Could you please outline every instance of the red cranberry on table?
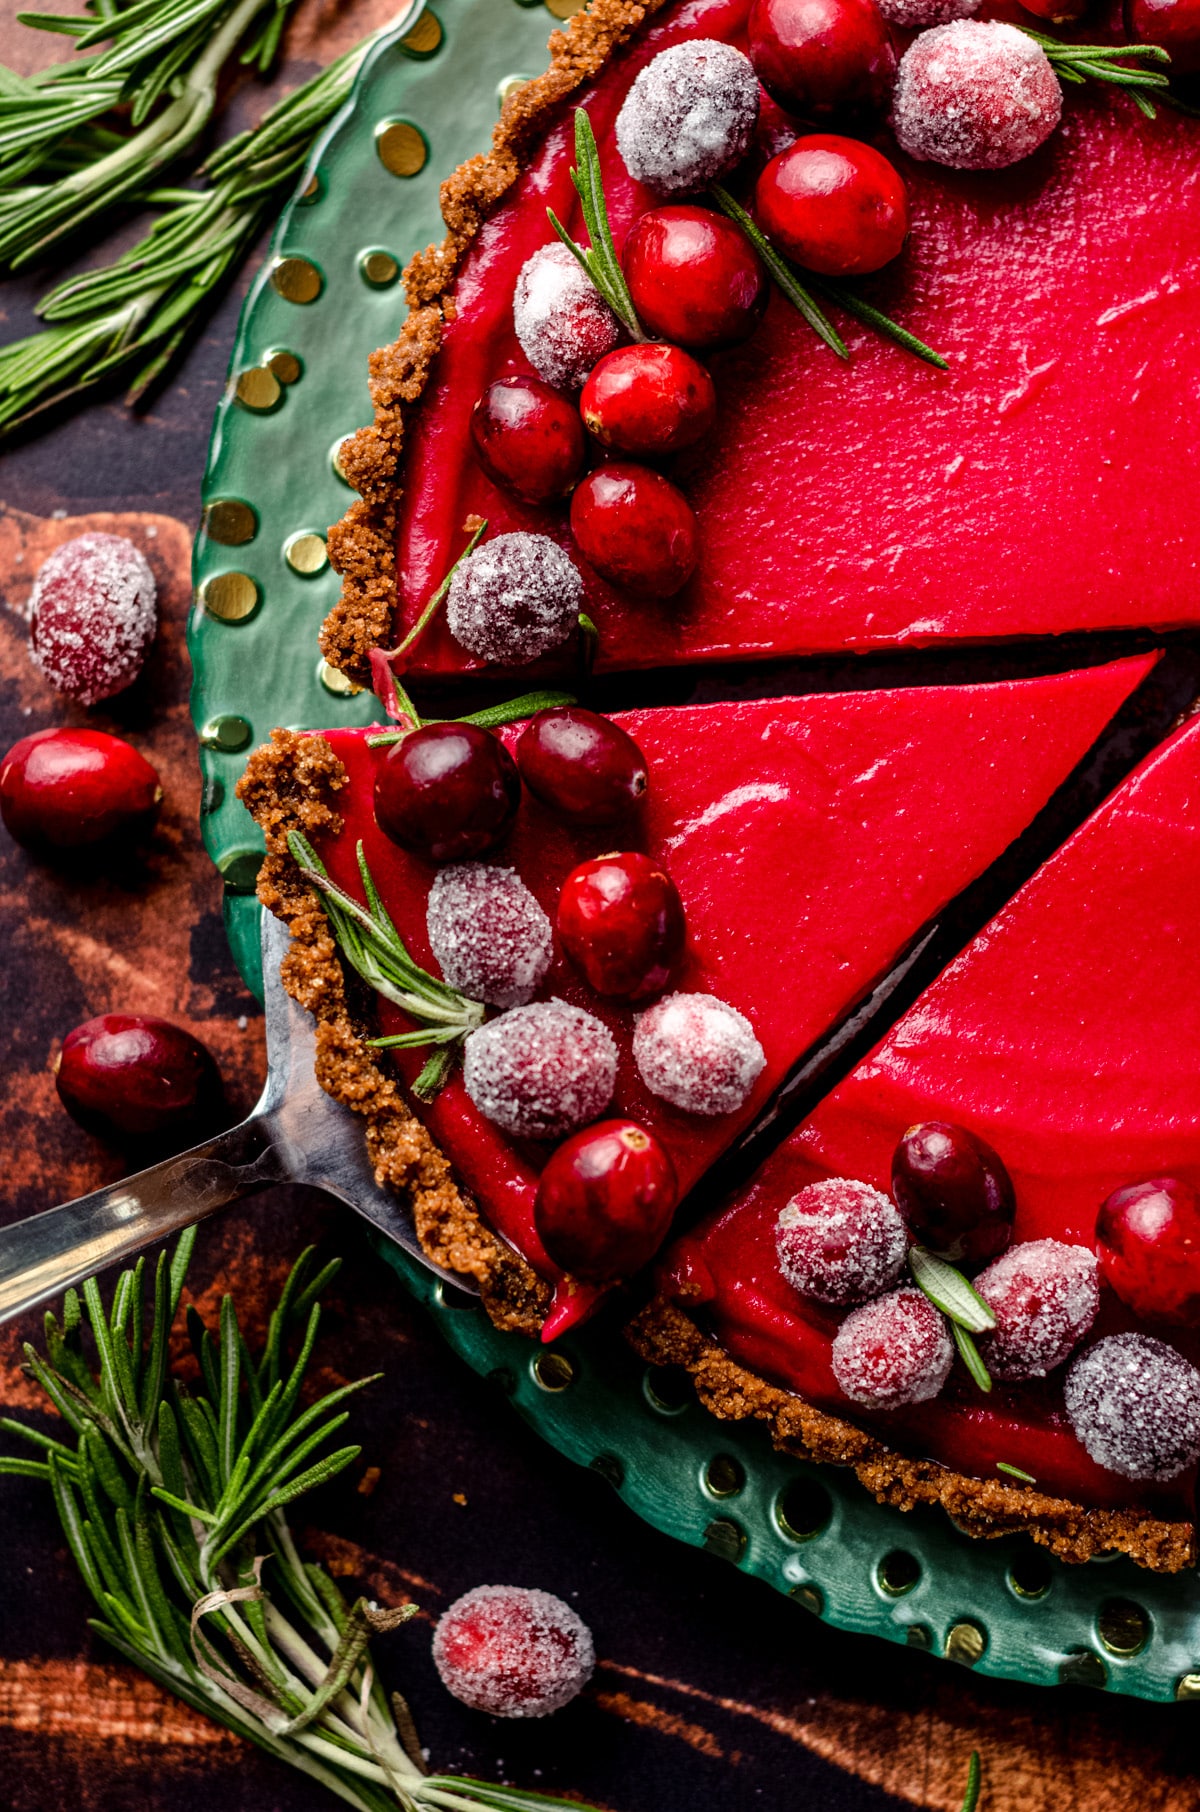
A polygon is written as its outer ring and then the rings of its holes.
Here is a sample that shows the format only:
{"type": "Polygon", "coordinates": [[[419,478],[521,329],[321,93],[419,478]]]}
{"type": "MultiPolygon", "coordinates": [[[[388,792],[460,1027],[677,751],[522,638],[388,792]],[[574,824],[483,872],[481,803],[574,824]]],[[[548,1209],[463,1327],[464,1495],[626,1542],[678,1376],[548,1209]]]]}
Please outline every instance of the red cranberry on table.
{"type": "Polygon", "coordinates": [[[1138,42],[1159,45],[1170,54],[1172,75],[1190,75],[1200,71],[1200,0],[1125,0],[1125,20],[1129,36],[1138,42]]]}
{"type": "Polygon", "coordinates": [[[548,1254],[565,1270],[585,1280],[602,1283],[633,1274],[653,1256],[667,1233],[678,1196],[677,1178],[669,1155],[654,1133],[628,1119],[610,1119],[578,1132],[555,1151],[541,1174],[535,1204],[535,1225],[548,1254]]]}
{"type": "Polygon", "coordinates": [[[647,330],[675,344],[697,351],[735,344],[749,337],[769,301],[769,283],[761,260],[733,222],[711,210],[692,204],[653,209],[637,218],[627,237],[622,254],[623,269],[638,316],[647,330]]]}
{"type": "Polygon", "coordinates": [[[163,793],[156,770],[128,743],[104,732],[83,728],[48,729],[21,739],[11,748],[0,767],[0,815],[14,839],[33,850],[84,850],[119,837],[133,837],[150,826],[163,793]]]}
{"type": "Polygon", "coordinates": [[[515,749],[519,773],[532,794],[561,816],[575,823],[597,825],[612,823],[627,816],[645,794],[648,783],[647,761],[633,738],[612,720],[578,706],[560,706],[538,713],[524,729],[515,749]]]}
{"type": "Polygon", "coordinates": [[[126,538],[92,531],[67,542],[50,555],[37,574],[30,601],[30,654],[35,664],[54,688],[87,707],[124,690],[137,678],[157,627],[156,588],[152,571],[142,552],[126,538]]]}
{"type": "Polygon", "coordinates": [[[907,193],[898,172],[879,152],[857,140],[833,135],[813,135],[801,138],[770,161],[760,175],[755,190],[755,213],[758,223],[777,248],[804,267],[830,276],[858,276],[880,269],[900,253],[909,228],[907,193]]]}
{"type": "Polygon", "coordinates": [[[756,0],[749,18],[749,51],[757,76],[771,97],[789,112],[818,123],[867,121],[886,110],[895,76],[896,58],[887,26],[873,0],[756,0]]]}
{"type": "Polygon", "coordinates": [[[685,913],[676,885],[655,861],[639,852],[617,852],[579,864],[565,880],[558,905],[557,929],[564,948],[598,994],[629,1001],[648,999],[667,988],[682,957],[686,935],[685,913]]]}
{"type": "Polygon", "coordinates": [[[650,458],[667,456],[696,443],[711,431],[716,419],[716,393],[710,373],[689,353],[675,346],[653,343],[619,348],[598,362],[587,379],[579,402],[584,425],[605,448],[621,453],[650,458]]]}
{"type": "Polygon", "coordinates": [[[1122,1187],[1109,1196],[1099,1211],[1096,1229],[1096,1249],[1102,1278],[1124,1303],[1144,1320],[1200,1328],[1200,1191],[1191,1184],[1174,1177],[1161,1177],[1122,1187]]]}
{"type": "Polygon", "coordinates": [[[543,504],[565,496],[571,491],[583,468],[585,443],[579,417],[568,398],[537,377],[511,376],[493,382],[478,400],[471,418],[472,439],[479,462],[495,482],[528,503],[543,504]]]}
{"type": "Polygon", "coordinates": [[[1001,1158],[985,1141],[963,1127],[941,1122],[924,1122],[909,1129],[898,1143],[892,1162],[892,1194],[916,1240],[929,1250],[953,1262],[978,1265],[998,1256],[1010,1245],[1015,1202],[1012,1184],[1001,1158]]]}
{"type": "Polygon", "coordinates": [[[135,1138],[182,1140],[205,1132],[220,1110],[222,1084],[215,1061],[205,1046],[185,1029],[163,1018],[116,1013],[99,1016],[74,1029],[64,1040],[56,1074],[56,1089],[65,1108],[84,1129],[121,1143],[135,1138]]]}
{"type": "Polygon", "coordinates": [[[475,725],[449,722],[425,725],[389,748],[376,773],[373,810],[381,829],[401,847],[436,863],[477,857],[495,848],[506,837],[520,802],[520,777],[514,760],[502,743],[490,732],[475,725]]]}
{"type": "Polygon", "coordinates": [[[570,1606],[551,1594],[532,1588],[484,1585],[465,1593],[444,1612],[435,1627],[432,1648],[434,1662],[446,1690],[469,1707],[495,1716],[522,1718],[547,1716],[571,1701],[586,1683],[594,1668],[594,1646],[590,1631],[570,1606]]]}
{"type": "Polygon", "coordinates": [[[579,550],[600,577],[638,597],[668,597],[678,592],[692,575],[699,555],[696,518],[681,490],[655,471],[632,463],[616,462],[599,467],[578,486],[571,500],[570,527],[579,550]]]}

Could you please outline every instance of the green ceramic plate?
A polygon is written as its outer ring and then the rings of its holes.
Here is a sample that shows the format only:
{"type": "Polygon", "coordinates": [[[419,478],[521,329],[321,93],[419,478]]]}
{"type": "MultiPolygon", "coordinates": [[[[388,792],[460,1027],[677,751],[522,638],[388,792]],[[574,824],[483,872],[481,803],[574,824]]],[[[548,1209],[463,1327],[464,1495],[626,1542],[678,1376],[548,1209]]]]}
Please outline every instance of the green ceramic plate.
{"type": "MultiPolygon", "coordinates": [[[[249,748],[278,724],[305,727],[366,723],[379,713],[369,692],[349,695],[320,662],[316,631],[338,592],[322,539],[351,497],[334,463],[342,437],[369,418],[366,355],[394,336],[405,310],[396,275],[410,253],[440,236],[439,179],[487,141],[506,80],[544,66],[550,14],[506,0],[436,0],[440,11],[420,10],[365,63],[351,101],[323,138],[242,311],[227,394],[217,414],[204,488],[205,524],[195,546],[196,603],[189,636],[195,672],[193,711],[202,749],[205,843],[225,880],[227,928],[242,975],[261,993],[255,876],[262,852],[257,830],[232,793],[249,748]]],[[[938,1514],[901,1515],[877,1505],[850,1477],[832,1468],[810,1468],[775,1454],[760,1429],[718,1425],[673,1378],[648,1374],[609,1324],[593,1325],[549,1351],[493,1329],[476,1306],[457,1307],[394,1246],[383,1253],[472,1369],[496,1382],[547,1441],[576,1461],[602,1471],[632,1510],[669,1535],[712,1550],[834,1624],[948,1656],[980,1671],[1040,1684],[1079,1682],[1152,1699],[1200,1698],[1200,1581],[1156,1578],[1123,1561],[1064,1568],[1022,1541],[974,1543],[938,1514]]]]}

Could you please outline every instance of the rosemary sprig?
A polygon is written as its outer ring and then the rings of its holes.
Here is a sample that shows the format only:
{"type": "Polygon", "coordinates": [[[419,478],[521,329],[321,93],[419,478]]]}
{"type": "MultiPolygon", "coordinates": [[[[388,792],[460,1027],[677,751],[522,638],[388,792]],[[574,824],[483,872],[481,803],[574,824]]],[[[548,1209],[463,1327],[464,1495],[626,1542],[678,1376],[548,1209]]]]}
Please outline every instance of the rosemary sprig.
{"type": "Polygon", "coordinates": [[[579,198],[591,245],[585,249],[576,243],[551,209],[546,211],[553,230],[579,263],[633,340],[644,343],[648,338],[638,319],[616,250],[608,218],[597,146],[588,116],[583,108],[576,108],[574,114],[576,162],[571,171],[571,178],[579,198]]]}
{"type": "Polygon", "coordinates": [[[456,719],[422,718],[408,694],[396,679],[395,687],[400,715],[408,721],[406,727],[381,732],[366,739],[369,747],[392,746],[404,740],[413,730],[432,723],[457,722],[493,729],[522,720],[544,710],[573,705],[578,701],[572,693],[547,690],[531,692],[494,706],[486,707],[456,719]]]}
{"type": "Polygon", "coordinates": [[[74,1446],[6,1418],[0,1428],[30,1444],[37,1458],[0,1457],[0,1474],[39,1478],[49,1485],[71,1554],[100,1612],[90,1626],[127,1660],[192,1707],[310,1777],[360,1812],[480,1812],[578,1812],[577,1804],[467,1778],[426,1773],[405,1701],[385,1696],[368,1645],[373,1634],[393,1629],[416,1614],[414,1604],[382,1611],[362,1597],[350,1606],[322,1567],[301,1560],[284,1510],[297,1497],[341,1473],[361,1452],[356,1444],[328,1450],[347,1420],[346,1401],[372,1379],[346,1384],[301,1409],[300,1396],[320,1324],[319,1295],[340,1268],[337,1259],[317,1271],[309,1248],[287,1277],[260,1354],[251,1355],[230,1296],[224,1298],[215,1332],[189,1307],[186,1321],[202,1379],[191,1388],[169,1374],[170,1338],[195,1237],[193,1229],[149,1272],[144,1258],[121,1276],[107,1306],[95,1278],[65,1297],[61,1321],[46,1315],[46,1355],[26,1345],[27,1368],[61,1416],[74,1446]],[[100,1366],[94,1372],[82,1343],[89,1325],[100,1366]]]}
{"type": "Polygon", "coordinates": [[[996,1470],[1011,1476],[1020,1482],[1032,1485],[1036,1483],[1035,1477],[1024,1470],[1010,1463],[1003,1461],[996,1461],[996,1470]]]}
{"type": "Polygon", "coordinates": [[[1051,38],[1023,24],[1018,27],[1042,48],[1061,82],[1080,84],[1092,80],[1125,89],[1144,115],[1152,121],[1156,116],[1155,106],[1140,89],[1165,90],[1169,85],[1169,77],[1163,70],[1138,67],[1144,63],[1168,64],[1171,58],[1165,49],[1152,44],[1080,45],[1051,38]]]}
{"type": "Polygon", "coordinates": [[[992,1391],[992,1379],[979,1352],[972,1334],[957,1321],[950,1320],[950,1329],[953,1340],[968,1372],[979,1389],[986,1394],[992,1391]]]}
{"type": "Polygon", "coordinates": [[[961,1812],[976,1812],[979,1804],[982,1782],[980,1757],[978,1751],[972,1751],[969,1758],[967,1781],[961,1812]]]}
{"type": "Polygon", "coordinates": [[[478,519],[464,550],[453,563],[423,608],[417,620],[396,647],[391,649],[372,648],[370,658],[375,691],[391,717],[407,715],[418,725],[420,721],[399,682],[393,663],[402,660],[416,643],[441,607],[459,570],[477,547],[488,527],[487,519],[478,519]]]}
{"type": "Polygon", "coordinates": [[[992,1330],[996,1324],[994,1312],[959,1270],[917,1244],[909,1248],[908,1264],[915,1283],[938,1310],[947,1317],[956,1347],[976,1385],[984,1392],[991,1392],[992,1381],[972,1335],[992,1330]]]}

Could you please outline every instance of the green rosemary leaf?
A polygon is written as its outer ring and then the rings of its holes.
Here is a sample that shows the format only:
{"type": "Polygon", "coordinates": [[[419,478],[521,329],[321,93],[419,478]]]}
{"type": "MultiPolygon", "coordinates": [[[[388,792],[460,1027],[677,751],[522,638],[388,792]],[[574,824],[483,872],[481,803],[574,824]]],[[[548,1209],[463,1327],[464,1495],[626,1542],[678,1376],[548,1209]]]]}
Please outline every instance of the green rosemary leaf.
{"type": "Polygon", "coordinates": [[[213,1549],[209,1562],[214,1569],[262,1518],[282,1508],[306,1492],[326,1483],[353,1462],[361,1452],[361,1446],[353,1445],[336,1451],[270,1495],[213,1549]]]}
{"type": "Polygon", "coordinates": [[[176,1402],[186,1445],[196,1471],[210,1501],[215,1502],[220,1494],[216,1444],[198,1403],[187,1395],[181,1386],[176,1384],[176,1402]]]}
{"type": "Polygon", "coordinates": [[[574,705],[578,702],[575,694],[554,690],[541,690],[521,695],[504,703],[484,708],[453,721],[458,721],[492,729],[523,720],[544,711],[574,705]]]}
{"type": "Polygon", "coordinates": [[[240,1379],[240,1357],[239,1332],[232,1297],[227,1294],[222,1299],[220,1314],[221,1333],[220,1348],[219,1446],[218,1457],[222,1482],[227,1482],[235,1462],[237,1447],[238,1390],[240,1379]]]}
{"type": "Polygon", "coordinates": [[[878,310],[845,284],[826,279],[809,279],[815,291],[905,350],[940,370],[949,370],[948,361],[910,332],[878,310]]]}
{"type": "Polygon", "coordinates": [[[989,1306],[958,1269],[918,1245],[914,1245],[909,1249],[908,1263],[915,1282],[933,1304],[955,1324],[972,1333],[985,1333],[996,1326],[995,1315],[989,1306]]]}
{"type": "Polygon", "coordinates": [[[0,1431],[18,1437],[48,1453],[54,1453],[69,1472],[75,1471],[76,1456],[62,1443],[42,1432],[12,1418],[0,1416],[0,1431]]]}
{"type": "Polygon", "coordinates": [[[218,1520],[215,1514],[184,1498],[177,1496],[162,1486],[154,1486],[153,1497],[185,1515],[210,1525],[215,1524],[218,1520]]]}
{"type": "MultiPolygon", "coordinates": [[[[404,655],[412,648],[437,612],[448,593],[454,578],[460,568],[477,546],[486,532],[488,525],[486,520],[482,520],[474,530],[465,549],[451,567],[440,584],[430,598],[415,623],[389,657],[404,655]]],[[[397,681],[397,693],[408,703],[407,694],[402,693],[397,681]]]]}
{"type": "Polygon", "coordinates": [[[1146,63],[1169,65],[1170,56],[1162,47],[1151,44],[1081,45],[1060,41],[1021,24],[1020,29],[1042,48],[1060,80],[1076,83],[1091,81],[1124,89],[1143,113],[1150,119],[1156,118],[1154,106],[1139,89],[1163,91],[1169,87],[1169,77],[1162,67],[1150,69],[1139,66],[1146,63]]]}
{"type": "Polygon", "coordinates": [[[977,1812],[981,1789],[981,1763],[978,1751],[972,1751],[969,1759],[967,1781],[961,1812],[977,1812]]]}
{"type": "Polygon", "coordinates": [[[83,1533],[83,1523],[71,1483],[56,1456],[50,1455],[48,1462],[49,1479],[61,1525],[70,1550],[86,1586],[98,1603],[103,1604],[105,1600],[105,1590],[83,1533]]]}
{"type": "Polygon", "coordinates": [[[412,1085],[412,1093],[419,1102],[427,1103],[436,1097],[454,1069],[458,1046],[444,1046],[433,1053],[425,1064],[412,1085]]]}
{"type": "MultiPolygon", "coordinates": [[[[328,1261],[311,1279],[303,1283],[303,1287],[298,1289],[295,1301],[295,1316],[298,1321],[309,1315],[318,1298],[333,1281],[341,1270],[343,1261],[337,1256],[328,1261]]],[[[311,1259],[315,1254],[315,1249],[311,1247],[307,1249],[311,1259]]]]}
{"type": "Polygon", "coordinates": [[[408,1033],[385,1035],[366,1040],[368,1047],[375,1049],[412,1049],[458,1043],[462,1037],[461,1031],[449,1026],[448,1028],[425,1028],[408,1033]]]}
{"type": "Polygon", "coordinates": [[[134,1499],[109,1444],[101,1430],[93,1426],[85,1429],[81,1436],[80,1451],[113,1507],[131,1511],[134,1499]]]}
{"type": "Polygon", "coordinates": [[[150,1335],[150,1346],[142,1382],[139,1408],[142,1424],[153,1425],[158,1418],[167,1372],[170,1281],[166,1251],[160,1253],[155,1273],[154,1299],[150,1335]]]}
{"type": "Polygon", "coordinates": [[[972,1334],[957,1321],[951,1320],[949,1325],[952,1337],[970,1375],[980,1390],[989,1394],[992,1387],[992,1381],[976,1345],[972,1334]]]}
{"type": "Polygon", "coordinates": [[[780,255],[748,214],[724,188],[715,184],[710,187],[710,192],[722,212],[736,224],[759,255],[778,287],[823,341],[842,359],[849,362],[849,351],[810,293],[800,282],[792,268],[780,255]]]}
{"type": "Polygon", "coordinates": [[[49,1480],[50,1474],[48,1462],[16,1457],[0,1456],[0,1475],[28,1477],[49,1480]]]}
{"type": "Polygon", "coordinates": [[[996,1469],[1013,1477],[1020,1482],[1032,1485],[1036,1483],[1035,1477],[1022,1469],[1010,1463],[1003,1461],[997,1461],[996,1469]]]}

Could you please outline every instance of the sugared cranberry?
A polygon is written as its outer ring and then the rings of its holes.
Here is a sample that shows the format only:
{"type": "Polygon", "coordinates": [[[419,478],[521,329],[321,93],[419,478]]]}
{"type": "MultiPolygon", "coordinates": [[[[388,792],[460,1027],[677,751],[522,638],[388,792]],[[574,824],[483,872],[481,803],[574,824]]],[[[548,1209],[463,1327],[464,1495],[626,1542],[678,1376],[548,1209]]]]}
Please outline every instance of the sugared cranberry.
{"type": "Polygon", "coordinates": [[[1135,1481],[1166,1481],[1176,1477],[1200,1457],[1200,1373],[1179,1353],[1159,1339],[1133,1332],[1103,1338],[1073,1361],[1064,1381],[1064,1404],[1073,1431],[1096,1464],[1135,1481]]]}
{"type": "Polygon", "coordinates": [[[676,885],[657,862],[638,852],[619,852],[582,863],[565,880],[558,905],[557,928],[563,946],[598,994],[631,1001],[649,998],[667,988],[682,955],[687,931],[684,910],[676,885]]]}
{"type": "Polygon", "coordinates": [[[824,1178],[802,1188],[782,1209],[776,1225],[776,1252],[782,1276],[800,1295],[831,1304],[846,1305],[874,1298],[895,1287],[903,1270],[908,1248],[908,1233],[904,1221],[887,1195],[863,1182],[839,1177],[824,1178]]]}
{"type": "Polygon", "coordinates": [[[156,771],[136,750],[119,738],[93,729],[48,729],[21,739],[11,748],[0,767],[0,814],[12,837],[33,850],[81,850],[118,837],[132,837],[149,828],[163,793],[156,771]]]}
{"type": "MultiPolygon", "coordinates": [[[[909,30],[925,28],[972,16],[979,11],[983,0],[875,0],[885,21],[909,30]]],[[[1076,4],[1076,0],[1038,0],[1038,5],[1076,4]]],[[[1028,12],[1036,9],[1028,0],[1021,0],[1028,12]]],[[[1083,10],[1084,0],[1078,11],[1083,10]]]]}
{"type": "Polygon", "coordinates": [[[751,1022],[728,1003],[712,995],[680,992],[668,995],[637,1017],[632,1044],[634,1061],[642,1081],[652,1094],[685,1112],[713,1118],[739,1110],[747,1100],[767,1061],[751,1022]]]}
{"type": "Polygon", "coordinates": [[[569,494],[583,469],[585,444],[579,417],[567,398],[538,377],[512,376],[493,382],[479,399],[472,414],[471,431],[476,454],[488,475],[498,484],[531,504],[544,504],[569,494]]]}
{"type": "Polygon", "coordinates": [[[1109,1196],[1099,1211],[1096,1230],[1096,1248],[1102,1277],[1117,1296],[1143,1320],[1200,1328],[1200,1193],[1192,1184],[1168,1176],[1122,1187],[1109,1196]]]}
{"type": "Polygon", "coordinates": [[[637,315],[648,331],[694,351],[739,343],[753,331],[768,303],[769,283],[759,257],[732,221],[701,206],[681,205],[652,209],[637,218],[626,239],[621,260],[637,315]]]}
{"type": "Polygon", "coordinates": [[[909,1129],[896,1147],[892,1165],[892,1195],[918,1243],[948,1260],[978,1265],[998,1256],[1010,1243],[1015,1202],[1011,1181],[999,1155],[984,1141],[965,1128],[942,1122],[924,1122],[909,1129]]]}
{"type": "Polygon", "coordinates": [[[787,111],[818,123],[868,121],[886,108],[895,77],[896,57],[889,34],[874,0],[756,0],[749,18],[749,49],[754,68],[767,93],[787,111]]]}
{"type": "Polygon", "coordinates": [[[1018,28],[1005,23],[964,19],[923,32],[901,58],[893,100],[892,123],[899,146],[914,158],[963,169],[998,169],[1011,165],[1035,151],[1058,125],[1062,109],[1062,92],[1052,66],[1040,46],[1018,28]]]}
{"type": "Polygon", "coordinates": [[[426,920],[430,946],[447,983],[472,999],[506,1009],[528,1003],[548,971],[554,951],[551,922],[529,889],[512,868],[466,861],[447,866],[436,874],[429,895],[426,920]]]}
{"type": "Polygon", "coordinates": [[[207,1048],[186,1030],[162,1017],[114,1013],[97,1017],[72,1030],[64,1040],[56,1074],[57,1093],[68,1112],[84,1129],[119,1143],[130,1140],[171,1138],[181,1143],[206,1131],[221,1108],[222,1086],[217,1066],[207,1048]]]}
{"type": "MultiPolygon", "coordinates": [[[[1200,72],[1200,0],[1125,0],[1125,16],[1128,33],[1136,42],[1157,44],[1170,54],[1172,75],[1189,75],[1200,72]]],[[[1079,15],[1072,13],[1066,16],[1073,18],[1079,15]]],[[[1046,15],[1058,18],[1061,14],[1046,15]]],[[[1022,0],[1028,6],[1030,0],[1022,0]]]]}
{"type": "Polygon", "coordinates": [[[30,653],[35,664],[57,690],[88,707],[122,691],[136,679],[157,629],[156,588],[152,571],[142,552],[126,538],[93,531],[63,544],[44,562],[37,575],[30,600],[30,653]]]}
{"type": "Polygon", "coordinates": [[[543,1717],[563,1707],[577,1695],[593,1672],[595,1657],[591,1633],[572,1608],[556,1597],[538,1589],[486,1585],[475,1588],[454,1602],[436,1623],[432,1655],[442,1682],[451,1694],[469,1707],[496,1716],[515,1718],[543,1717]]]}
{"type": "Polygon", "coordinates": [[[1096,1257],[1085,1247],[1044,1239],[1013,1246],[975,1278],[975,1287],[996,1316],[995,1330],[979,1337],[979,1348],[992,1376],[1010,1382],[1045,1376],[1064,1362],[1092,1326],[1099,1309],[1096,1257]]]}
{"type": "Polygon", "coordinates": [[[753,68],[744,53],[719,40],[697,39],[680,43],[658,54],[638,75],[621,107],[616,124],[617,145],[630,175],[660,195],[677,195],[700,189],[730,172],[748,149],[758,115],[759,89],[753,68]]]}
{"type": "Polygon", "coordinates": [[[515,286],[513,310],[514,331],[527,359],[539,376],[554,387],[578,388],[596,361],[620,342],[622,329],[618,320],[569,249],[557,241],[534,252],[521,269],[515,286]]]}
{"type": "Polygon", "coordinates": [[[559,999],[518,1007],[472,1032],[464,1042],[463,1087],[480,1112],[513,1137],[536,1139],[562,1138],[600,1115],[611,1102],[617,1072],[617,1047],[609,1030],[598,1018],[559,999]]]}
{"type": "Polygon", "coordinates": [[[679,1190],[670,1156],[653,1133],[628,1119],[605,1120],[572,1136],[551,1157],[540,1178],[535,1205],[535,1224],[546,1251],[563,1269],[583,1279],[602,1283],[633,1274],[653,1257],[668,1230],[679,1190]]]}
{"type": "Polygon", "coordinates": [[[905,187],[897,171],[877,150],[857,140],[825,134],[802,137],[771,160],[759,176],[755,194],[755,213],[761,227],[777,248],[806,268],[828,275],[860,275],[878,270],[900,254],[910,223],[905,187]]]}
{"type": "Polygon", "coordinates": [[[584,599],[582,579],[570,556],[547,535],[518,531],[498,535],[480,545],[456,570],[446,600],[446,624],[455,640],[478,658],[503,665],[524,665],[562,643],[575,630],[584,599]]]}
{"type": "Polygon", "coordinates": [[[694,513],[680,490],[661,475],[644,466],[614,462],[597,468],[576,488],[571,501],[570,526],[581,554],[603,579],[639,597],[669,597],[680,590],[694,571],[698,556],[698,532],[694,513]]]}
{"type": "Polygon", "coordinates": [[[562,817],[579,824],[604,825],[625,818],[644,796],[648,783],[647,761],[633,738],[611,719],[577,706],[561,706],[542,711],[530,720],[516,746],[516,761],[525,784],[536,797],[562,817]]]}
{"type": "Polygon", "coordinates": [[[839,1329],[832,1346],[832,1367],[839,1387],[850,1400],[870,1409],[885,1410],[927,1401],[939,1395],[953,1365],[954,1349],[944,1318],[921,1291],[904,1287],[853,1309],[839,1329]]]}
{"type": "Polygon", "coordinates": [[[506,836],[520,802],[520,778],[515,762],[502,743],[487,730],[465,723],[444,722],[425,725],[388,749],[376,773],[373,808],[380,827],[398,846],[438,863],[476,857],[494,849],[506,836]]]}
{"type": "Polygon", "coordinates": [[[584,425],[603,446],[616,452],[650,458],[666,456],[692,445],[711,431],[716,419],[716,394],[711,375],[692,355],[678,347],[654,343],[622,347],[607,355],[593,369],[581,393],[580,409],[584,425]]]}

